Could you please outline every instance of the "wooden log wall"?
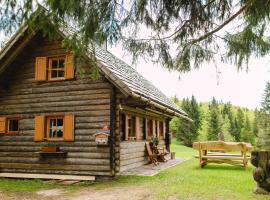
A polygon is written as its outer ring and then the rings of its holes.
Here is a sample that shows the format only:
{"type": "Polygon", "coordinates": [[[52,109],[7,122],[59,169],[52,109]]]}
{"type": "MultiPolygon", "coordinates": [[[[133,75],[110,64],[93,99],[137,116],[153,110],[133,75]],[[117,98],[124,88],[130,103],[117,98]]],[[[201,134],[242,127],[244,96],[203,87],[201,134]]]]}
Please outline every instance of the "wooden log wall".
{"type": "MultiPolygon", "coordinates": [[[[116,125],[115,135],[116,145],[116,151],[115,149],[116,155],[116,173],[120,173],[126,170],[128,170],[134,168],[139,167],[148,163],[148,158],[145,147],[145,143],[147,140],[125,141],[123,140],[124,136],[123,135],[124,133],[122,129],[120,120],[120,114],[121,112],[118,108],[117,112],[116,125]]],[[[119,90],[117,93],[117,104],[125,105],[136,108],[137,107],[143,109],[148,105],[135,99],[125,97],[119,90]]],[[[165,145],[165,141],[164,139],[159,141],[161,145],[165,145]]]]}
{"type": "Polygon", "coordinates": [[[102,129],[104,125],[110,126],[110,97],[112,86],[108,81],[103,78],[96,81],[76,76],[75,80],[70,80],[50,82],[38,82],[34,80],[35,68],[35,56],[52,56],[65,53],[67,51],[62,48],[59,42],[51,42],[43,38],[39,33],[14,61],[6,72],[0,76],[0,80],[3,80],[8,86],[6,90],[0,90],[0,115],[20,117],[19,125],[20,133],[17,135],[0,135],[0,172],[41,173],[66,174],[111,176],[110,161],[110,150],[109,146],[99,147],[95,144],[93,134],[102,129]],[[34,116],[40,114],[48,115],[61,114],[69,114],[72,113],[75,117],[75,142],[59,142],[61,149],[67,151],[68,153],[66,158],[53,158],[41,159],[37,152],[40,151],[42,143],[37,143],[33,141],[34,131],[34,116]]]}
{"type": "MultiPolygon", "coordinates": [[[[119,172],[125,171],[134,168],[139,167],[141,166],[149,163],[148,158],[146,151],[145,144],[146,140],[140,140],[136,141],[122,141],[120,144],[120,155],[119,172]]],[[[160,140],[160,144],[163,145],[165,144],[164,140],[160,140]]]]}

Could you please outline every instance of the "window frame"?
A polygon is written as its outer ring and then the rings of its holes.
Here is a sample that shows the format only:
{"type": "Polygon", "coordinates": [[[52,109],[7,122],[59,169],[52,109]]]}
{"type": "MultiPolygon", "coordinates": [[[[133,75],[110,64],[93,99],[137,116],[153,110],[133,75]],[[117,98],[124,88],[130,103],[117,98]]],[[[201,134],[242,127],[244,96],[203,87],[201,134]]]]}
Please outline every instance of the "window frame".
{"type": "Polygon", "coordinates": [[[158,121],[159,131],[159,135],[160,139],[165,139],[165,136],[164,131],[165,133],[164,126],[164,121],[158,121]]]}
{"type": "Polygon", "coordinates": [[[62,55],[58,55],[47,57],[47,68],[46,66],[47,74],[47,80],[50,81],[61,81],[66,80],[66,58],[67,54],[60,54],[62,55]],[[57,59],[59,63],[60,58],[61,59],[64,59],[64,67],[63,69],[58,67],[59,68],[53,69],[52,68],[52,61],[57,59]],[[58,71],[62,71],[64,72],[64,76],[63,77],[59,77],[53,78],[52,75],[51,71],[57,71],[58,74],[58,71]]]}
{"type": "Polygon", "coordinates": [[[63,115],[58,115],[56,116],[46,116],[45,121],[46,125],[45,123],[46,130],[45,128],[45,135],[44,139],[47,141],[64,141],[64,136],[65,132],[64,134],[65,124],[65,116],[63,115]],[[63,122],[63,126],[62,130],[63,132],[63,136],[60,138],[53,138],[49,137],[50,135],[50,129],[51,131],[50,124],[50,120],[52,119],[56,119],[56,127],[58,127],[57,124],[57,120],[59,119],[62,118],[63,122]]]}
{"type": "Polygon", "coordinates": [[[20,128],[19,124],[20,118],[18,117],[7,117],[6,120],[7,125],[6,123],[6,129],[5,133],[8,134],[12,134],[10,135],[15,134],[19,134],[20,130],[20,128]],[[13,120],[17,120],[18,122],[18,130],[16,131],[11,131],[9,130],[10,126],[10,121],[12,121],[13,120]]]}
{"type": "Polygon", "coordinates": [[[134,115],[126,115],[125,120],[125,140],[130,141],[138,140],[137,139],[136,130],[137,123],[136,122],[136,116],[134,115]],[[132,133],[133,132],[132,136],[128,135],[130,134],[129,131],[129,129],[132,133]],[[132,123],[130,124],[129,125],[129,120],[132,123]]]}
{"type": "Polygon", "coordinates": [[[147,139],[152,139],[154,137],[154,133],[153,126],[154,120],[147,118],[147,139]],[[150,132],[151,134],[152,135],[149,134],[150,132]]]}

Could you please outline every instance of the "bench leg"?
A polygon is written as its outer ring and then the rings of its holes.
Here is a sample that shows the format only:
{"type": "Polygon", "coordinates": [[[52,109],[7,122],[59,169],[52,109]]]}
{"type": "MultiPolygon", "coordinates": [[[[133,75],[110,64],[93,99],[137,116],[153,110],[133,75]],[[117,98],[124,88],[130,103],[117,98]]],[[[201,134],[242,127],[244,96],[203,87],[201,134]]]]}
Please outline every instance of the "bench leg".
{"type": "Polygon", "coordinates": [[[207,161],[208,160],[202,160],[200,163],[200,167],[203,168],[204,168],[205,165],[206,167],[207,161]]]}

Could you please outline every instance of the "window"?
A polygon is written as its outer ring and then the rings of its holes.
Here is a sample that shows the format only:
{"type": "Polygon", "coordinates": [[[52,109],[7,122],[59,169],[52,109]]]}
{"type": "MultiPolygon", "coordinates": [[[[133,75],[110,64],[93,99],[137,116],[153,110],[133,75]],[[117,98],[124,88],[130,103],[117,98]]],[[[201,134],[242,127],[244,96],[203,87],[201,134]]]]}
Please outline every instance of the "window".
{"type": "Polygon", "coordinates": [[[35,126],[34,141],[37,142],[41,142],[46,140],[53,141],[74,141],[74,115],[72,114],[66,114],[68,115],[60,116],[62,115],[56,116],[47,116],[39,115],[35,117],[35,126]]]}
{"type": "Polygon", "coordinates": [[[139,120],[139,138],[137,139],[145,139],[145,118],[140,117],[139,120]]]}
{"type": "Polygon", "coordinates": [[[50,81],[59,80],[73,79],[74,77],[74,68],[72,59],[72,55],[68,54],[69,55],[63,55],[48,57],[36,57],[35,76],[35,80],[39,81],[43,81],[50,80],[50,81]]]}
{"type": "Polygon", "coordinates": [[[154,136],[153,131],[153,120],[149,119],[147,119],[147,132],[148,138],[152,138],[154,136]]]}
{"type": "Polygon", "coordinates": [[[5,134],[14,134],[19,133],[19,119],[17,118],[1,117],[0,118],[0,133],[5,134]]]}
{"type": "Polygon", "coordinates": [[[164,139],[164,122],[161,122],[160,120],[159,125],[159,134],[161,139],[164,139]]]}
{"type": "Polygon", "coordinates": [[[19,131],[19,120],[17,119],[11,118],[9,119],[8,120],[8,133],[18,133],[19,131]]]}
{"type": "Polygon", "coordinates": [[[137,117],[133,116],[126,115],[126,140],[135,140],[136,138],[136,118],[137,117]]]}
{"type": "Polygon", "coordinates": [[[46,135],[48,140],[61,140],[63,139],[64,127],[64,117],[48,117],[47,120],[47,135],[46,135]]]}
{"type": "Polygon", "coordinates": [[[65,56],[57,56],[59,57],[55,57],[49,58],[49,62],[48,73],[49,80],[53,80],[64,79],[65,77],[65,56]]]}

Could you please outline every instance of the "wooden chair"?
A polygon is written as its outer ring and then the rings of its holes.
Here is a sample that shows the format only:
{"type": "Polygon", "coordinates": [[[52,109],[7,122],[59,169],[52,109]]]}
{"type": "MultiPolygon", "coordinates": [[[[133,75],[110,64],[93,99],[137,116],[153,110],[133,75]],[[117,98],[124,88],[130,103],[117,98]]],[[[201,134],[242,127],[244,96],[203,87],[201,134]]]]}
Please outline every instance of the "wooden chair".
{"type": "Polygon", "coordinates": [[[161,146],[157,146],[156,148],[156,152],[158,161],[165,162],[167,162],[167,159],[165,157],[167,153],[166,147],[163,145],[161,146]]]}
{"type": "Polygon", "coordinates": [[[146,142],[145,144],[147,152],[150,162],[154,164],[154,165],[158,165],[159,163],[157,157],[157,155],[153,153],[153,152],[150,146],[149,142],[146,142]]]}

